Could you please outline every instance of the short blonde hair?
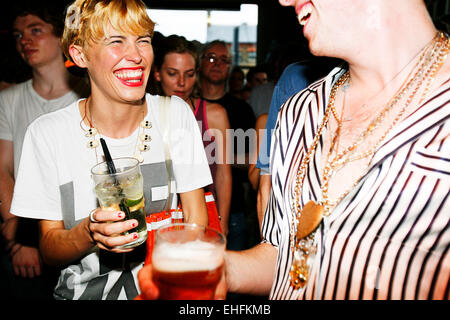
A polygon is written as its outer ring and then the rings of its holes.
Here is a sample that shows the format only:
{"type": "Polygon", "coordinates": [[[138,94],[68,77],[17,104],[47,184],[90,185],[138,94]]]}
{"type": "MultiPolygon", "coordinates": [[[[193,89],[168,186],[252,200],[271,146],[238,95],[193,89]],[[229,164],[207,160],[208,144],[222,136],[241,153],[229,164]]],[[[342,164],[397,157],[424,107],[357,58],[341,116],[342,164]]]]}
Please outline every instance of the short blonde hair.
{"type": "Polygon", "coordinates": [[[142,35],[148,35],[153,36],[154,27],[154,23],[149,17],[146,10],[147,6],[140,0],[76,0],[67,8],[64,31],[62,38],[62,45],[63,51],[67,58],[72,61],[69,52],[69,48],[72,44],[81,46],[83,49],[91,41],[98,42],[107,36],[106,31],[109,24],[115,29],[125,34],[142,35]]]}

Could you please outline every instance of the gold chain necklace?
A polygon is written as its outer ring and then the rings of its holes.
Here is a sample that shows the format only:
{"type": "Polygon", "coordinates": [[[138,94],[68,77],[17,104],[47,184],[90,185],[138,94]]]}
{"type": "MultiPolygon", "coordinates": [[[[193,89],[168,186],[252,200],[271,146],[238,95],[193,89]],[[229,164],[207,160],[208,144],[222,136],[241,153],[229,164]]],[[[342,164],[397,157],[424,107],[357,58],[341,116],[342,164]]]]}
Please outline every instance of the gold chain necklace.
{"type": "MultiPolygon", "coordinates": [[[[100,133],[98,129],[94,125],[95,122],[93,118],[91,120],[88,116],[88,109],[90,114],[89,96],[85,102],[85,109],[84,116],[80,122],[81,129],[85,132],[85,137],[89,138],[87,145],[88,149],[94,149],[97,163],[100,161],[98,159],[97,148],[99,145],[99,141],[100,133]],[[89,127],[86,129],[83,127],[85,118],[87,120],[89,127]]],[[[142,153],[150,150],[149,143],[152,139],[150,135],[146,133],[146,129],[152,128],[152,123],[149,121],[144,119],[145,117],[145,108],[142,112],[142,120],[139,125],[136,142],[135,144],[133,157],[137,159],[141,163],[143,162],[144,158],[142,153]],[[141,130],[143,131],[141,134],[141,130]]]]}
{"type": "MultiPolygon", "coordinates": [[[[342,106],[341,116],[339,117],[335,108],[333,106],[332,111],[333,117],[336,119],[337,127],[334,136],[332,140],[327,158],[327,162],[331,154],[336,146],[336,155],[339,150],[339,139],[342,128],[343,123],[347,122],[352,120],[352,116],[344,117],[344,110],[345,104],[346,92],[350,87],[350,76],[343,85],[343,101],[342,106]]],[[[370,101],[371,101],[382,93],[388,86],[391,83],[414,61],[414,59],[422,53],[422,56],[416,64],[412,71],[418,66],[426,51],[434,42],[439,34],[439,31],[436,36],[431,40],[412,57],[408,62],[375,94],[368,99],[361,105],[360,109],[366,108],[370,101]]],[[[409,79],[411,73],[405,78],[409,79]]],[[[405,81],[400,88],[404,86],[405,81]]]]}
{"type": "MultiPolygon", "coordinates": [[[[335,201],[330,201],[327,195],[330,178],[339,170],[343,168],[347,163],[368,157],[373,155],[381,143],[392,129],[402,117],[415,96],[425,81],[428,80],[426,86],[418,105],[420,105],[428,92],[435,75],[445,60],[447,50],[448,52],[449,40],[443,34],[440,33],[434,38],[436,46],[429,52],[429,56],[426,56],[427,51],[424,52],[413,70],[422,62],[421,66],[412,78],[410,73],[399,91],[394,97],[374,119],[367,128],[354,143],[335,156],[332,160],[328,161],[324,168],[322,185],[323,203],[325,212],[329,212],[331,208],[341,201],[356,185],[364,173],[355,182],[351,187],[347,190],[335,201]],[[413,87],[414,83],[416,86],[388,128],[380,138],[374,143],[372,148],[362,153],[351,156],[345,157],[354,153],[368,135],[376,129],[383,121],[388,113],[405,95],[412,87],[413,87]],[[408,79],[411,80],[405,85],[408,79]]],[[[336,111],[333,103],[332,107],[334,116],[336,117],[336,111]]],[[[339,139],[336,136],[334,140],[339,139]]],[[[340,131],[335,134],[340,134],[340,131]]]]}
{"type": "MultiPolygon", "coordinates": [[[[294,191],[294,197],[292,206],[294,213],[290,228],[290,244],[293,255],[293,260],[290,272],[290,284],[295,289],[302,288],[308,281],[311,264],[316,252],[315,231],[322,221],[323,216],[328,216],[331,212],[332,203],[328,198],[328,185],[330,179],[338,169],[352,161],[373,155],[380,144],[397,122],[401,119],[407,108],[421,87],[422,83],[426,82],[426,87],[419,102],[419,106],[430,89],[432,81],[447,57],[450,46],[449,39],[442,33],[438,33],[432,42],[431,49],[425,48],[421,57],[406,79],[398,92],[375,118],[368,127],[354,143],[345,149],[325,166],[323,176],[323,182],[321,188],[324,201],[320,204],[310,200],[303,208],[300,204],[300,195],[307,168],[324,129],[328,122],[332,113],[334,117],[338,119],[335,107],[335,100],[338,89],[348,81],[349,75],[348,71],[337,81],[331,90],[329,102],[321,125],[298,169],[294,191]],[[395,106],[413,86],[417,84],[414,89],[386,132],[382,135],[373,148],[356,156],[344,158],[347,154],[352,154],[356,149],[372,131],[376,129],[385,118],[387,112],[395,106]],[[411,79],[410,76],[420,63],[419,69],[411,79]],[[297,232],[294,231],[297,224],[297,232]]],[[[344,192],[336,203],[343,199],[357,184],[364,174],[356,181],[350,189],[344,192]]],[[[340,134],[339,129],[335,134],[340,134]]],[[[338,136],[333,139],[334,143],[338,136]]]]}

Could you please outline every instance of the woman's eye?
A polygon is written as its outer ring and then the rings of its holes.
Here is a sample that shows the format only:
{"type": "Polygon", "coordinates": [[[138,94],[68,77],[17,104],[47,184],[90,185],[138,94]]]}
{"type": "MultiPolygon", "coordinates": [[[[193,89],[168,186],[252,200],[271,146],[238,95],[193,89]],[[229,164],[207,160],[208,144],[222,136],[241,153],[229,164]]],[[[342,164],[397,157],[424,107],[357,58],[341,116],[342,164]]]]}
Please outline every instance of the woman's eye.
{"type": "Polygon", "coordinates": [[[121,37],[116,37],[115,36],[108,38],[104,39],[104,42],[107,44],[119,44],[123,42],[123,39],[119,38],[121,37]]]}
{"type": "Polygon", "coordinates": [[[42,30],[38,28],[34,28],[31,30],[32,34],[36,35],[41,33],[42,31],[42,30]]]}
{"type": "Polygon", "coordinates": [[[149,38],[143,38],[145,39],[140,39],[139,42],[145,44],[151,44],[151,39],[149,38]]]}
{"type": "Polygon", "coordinates": [[[13,36],[16,41],[20,40],[23,36],[22,34],[17,32],[18,33],[13,33],[13,36]]]}

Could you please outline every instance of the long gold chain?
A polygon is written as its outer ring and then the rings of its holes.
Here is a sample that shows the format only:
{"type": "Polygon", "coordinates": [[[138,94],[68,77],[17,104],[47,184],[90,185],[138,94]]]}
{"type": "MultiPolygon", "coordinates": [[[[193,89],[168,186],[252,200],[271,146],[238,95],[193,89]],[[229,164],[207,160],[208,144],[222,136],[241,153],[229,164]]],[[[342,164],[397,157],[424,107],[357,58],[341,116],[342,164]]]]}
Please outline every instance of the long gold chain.
{"type": "Polygon", "coordinates": [[[292,205],[295,211],[295,215],[290,228],[291,249],[295,251],[294,241],[295,235],[294,225],[298,220],[302,211],[302,207],[299,200],[300,196],[300,190],[303,183],[304,178],[306,174],[306,168],[310,161],[324,129],[326,126],[330,118],[332,110],[332,107],[335,103],[335,99],[338,89],[346,82],[350,75],[348,71],[344,75],[339,78],[331,89],[329,101],[322,123],[317,132],[311,145],[303,159],[301,163],[297,172],[295,188],[294,191],[295,195],[294,200],[292,205]]]}
{"type": "MultiPolygon", "coordinates": [[[[330,179],[338,169],[342,167],[349,162],[373,155],[380,144],[394,126],[401,118],[409,105],[420,88],[424,80],[427,80],[427,85],[421,99],[421,102],[431,86],[432,80],[444,62],[448,53],[450,43],[448,38],[442,33],[438,33],[430,45],[431,51],[427,46],[416,64],[397,93],[356,140],[353,144],[346,148],[333,159],[327,163],[324,169],[321,189],[323,198],[324,216],[329,215],[333,205],[338,202],[353,189],[362,177],[358,178],[349,190],[345,191],[343,195],[336,201],[332,203],[328,198],[328,187],[330,179]],[[356,156],[345,158],[344,157],[354,152],[370,133],[374,131],[385,118],[386,114],[399,102],[412,87],[416,82],[417,84],[415,88],[408,98],[404,106],[399,112],[387,130],[375,144],[373,148],[356,156]],[[419,64],[420,66],[414,76],[410,77],[419,64]]],[[[348,71],[341,76],[331,89],[328,105],[323,119],[310,147],[303,158],[301,163],[298,168],[295,182],[293,202],[292,205],[294,216],[291,223],[290,230],[290,239],[291,249],[294,254],[296,250],[295,239],[295,226],[299,221],[302,211],[302,206],[300,202],[301,191],[309,162],[310,162],[324,130],[329,121],[331,115],[338,119],[335,107],[336,95],[340,87],[344,85],[349,79],[349,73],[348,71]]]]}
{"type": "Polygon", "coordinates": [[[332,202],[328,197],[328,189],[330,180],[334,173],[343,168],[347,163],[369,157],[374,155],[379,146],[393,128],[404,115],[408,107],[426,80],[426,86],[418,105],[420,105],[430,89],[433,80],[436,74],[444,62],[449,49],[450,41],[440,32],[435,38],[435,45],[431,50],[427,58],[425,54],[428,50],[423,53],[416,66],[413,70],[423,61],[419,69],[412,78],[410,73],[399,91],[394,97],[386,106],[375,118],[368,127],[354,143],[335,156],[335,158],[328,162],[324,169],[321,188],[323,197],[323,204],[325,213],[330,213],[332,207],[338,203],[356,186],[360,179],[364,176],[365,172],[356,180],[351,187],[341,194],[339,198],[332,202]],[[359,154],[346,157],[345,156],[353,153],[369,134],[379,126],[385,118],[387,113],[400,101],[414,84],[416,85],[403,106],[399,111],[388,128],[373,145],[370,149],[359,154]],[[408,79],[410,79],[406,86],[405,84],[408,79]]]}

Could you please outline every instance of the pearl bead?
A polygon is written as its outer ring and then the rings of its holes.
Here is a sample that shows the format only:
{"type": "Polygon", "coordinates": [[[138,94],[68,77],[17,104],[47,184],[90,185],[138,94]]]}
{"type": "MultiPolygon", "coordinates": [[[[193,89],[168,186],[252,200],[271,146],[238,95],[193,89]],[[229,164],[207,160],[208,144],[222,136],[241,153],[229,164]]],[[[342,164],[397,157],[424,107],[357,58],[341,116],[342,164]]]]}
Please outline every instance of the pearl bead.
{"type": "Polygon", "coordinates": [[[139,149],[141,152],[145,152],[151,149],[150,148],[149,146],[145,144],[141,144],[139,147],[139,149]]]}
{"type": "Polygon", "coordinates": [[[98,130],[95,128],[93,127],[88,129],[86,134],[84,135],[87,137],[91,137],[96,135],[97,133],[98,135],[98,130]]]}
{"type": "Polygon", "coordinates": [[[145,120],[143,120],[140,125],[143,128],[148,129],[152,128],[152,124],[151,121],[145,120]]]}
{"type": "Polygon", "coordinates": [[[151,140],[151,136],[147,134],[144,133],[140,135],[140,140],[144,142],[152,141],[151,140]]]}
{"type": "Polygon", "coordinates": [[[99,145],[99,141],[97,140],[92,140],[87,143],[88,148],[95,148],[99,145]]]}

